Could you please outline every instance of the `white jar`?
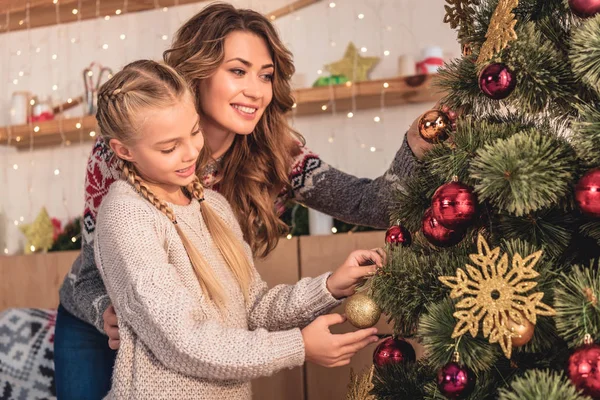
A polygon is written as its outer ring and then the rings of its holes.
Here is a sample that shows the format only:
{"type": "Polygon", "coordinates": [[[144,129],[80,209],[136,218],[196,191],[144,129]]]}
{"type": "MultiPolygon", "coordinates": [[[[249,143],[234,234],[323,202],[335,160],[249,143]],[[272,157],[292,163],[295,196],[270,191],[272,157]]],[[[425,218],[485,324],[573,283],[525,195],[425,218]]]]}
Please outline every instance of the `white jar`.
{"type": "Polygon", "coordinates": [[[12,94],[10,114],[11,117],[10,122],[11,125],[22,125],[27,124],[27,120],[28,114],[29,109],[30,93],[25,91],[19,91],[12,94]]]}

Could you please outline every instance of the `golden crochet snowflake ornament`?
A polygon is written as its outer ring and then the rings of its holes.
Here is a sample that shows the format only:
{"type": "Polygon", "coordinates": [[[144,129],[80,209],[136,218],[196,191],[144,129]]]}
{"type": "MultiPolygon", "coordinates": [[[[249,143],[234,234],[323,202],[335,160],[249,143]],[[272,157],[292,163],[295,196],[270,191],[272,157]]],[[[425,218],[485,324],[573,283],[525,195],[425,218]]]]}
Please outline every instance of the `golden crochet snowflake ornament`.
{"type": "Polygon", "coordinates": [[[508,269],[509,263],[507,254],[500,255],[500,247],[491,250],[484,237],[479,234],[477,244],[478,253],[469,256],[475,266],[466,265],[466,272],[459,268],[455,276],[443,276],[438,279],[452,289],[450,298],[463,298],[455,306],[456,312],[452,315],[458,320],[451,338],[459,337],[468,332],[475,338],[478,333],[480,324],[482,320],[482,334],[492,343],[499,343],[506,357],[510,359],[512,351],[512,338],[514,334],[509,327],[509,319],[520,325],[523,317],[535,324],[538,315],[551,316],[556,314],[555,310],[542,302],[543,292],[528,293],[538,284],[532,280],[540,275],[534,269],[542,254],[540,250],[524,258],[518,253],[513,256],[511,270],[508,269]]]}
{"type": "Polygon", "coordinates": [[[486,40],[482,46],[477,61],[478,66],[488,62],[496,54],[508,46],[509,42],[513,41],[517,39],[517,35],[514,29],[517,22],[515,15],[511,12],[519,5],[519,0],[500,0],[491,19],[486,36],[486,40]]]}

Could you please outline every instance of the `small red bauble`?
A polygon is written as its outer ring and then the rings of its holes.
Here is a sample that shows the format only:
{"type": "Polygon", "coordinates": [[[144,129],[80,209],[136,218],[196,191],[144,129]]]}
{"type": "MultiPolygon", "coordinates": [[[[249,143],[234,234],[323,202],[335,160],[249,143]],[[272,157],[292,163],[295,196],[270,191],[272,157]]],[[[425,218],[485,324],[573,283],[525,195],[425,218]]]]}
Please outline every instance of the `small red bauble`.
{"type": "Polygon", "coordinates": [[[479,77],[479,87],[486,96],[495,100],[500,100],[509,96],[515,88],[517,83],[515,74],[504,64],[500,63],[494,63],[487,66],[481,73],[479,77]]]}
{"type": "Polygon", "coordinates": [[[440,247],[449,247],[458,244],[464,237],[464,230],[450,230],[442,225],[433,217],[431,207],[425,213],[422,222],[422,230],[424,235],[431,244],[440,247]]]}
{"type": "Polygon", "coordinates": [[[574,14],[581,18],[586,18],[591,17],[595,15],[600,12],[600,0],[569,0],[568,2],[571,10],[574,14]]]}
{"type": "Polygon", "coordinates": [[[575,191],[575,198],[579,207],[584,214],[591,217],[600,217],[600,169],[595,169],[586,173],[577,184],[575,191]]]}
{"type": "Polygon", "coordinates": [[[392,245],[396,246],[401,245],[405,247],[409,246],[412,242],[412,237],[409,231],[404,227],[400,225],[396,225],[391,227],[387,230],[385,239],[386,243],[392,245]]]}
{"type": "Polygon", "coordinates": [[[412,361],[416,361],[416,355],[412,345],[404,340],[396,338],[388,338],[379,344],[375,350],[373,356],[373,363],[378,367],[391,364],[396,364],[401,362],[412,361]]]}
{"type": "Polygon", "coordinates": [[[451,182],[441,186],[434,194],[432,200],[432,216],[444,227],[452,230],[463,229],[471,223],[476,213],[476,209],[477,205],[476,196],[470,187],[459,182],[451,182]]]}
{"type": "Polygon", "coordinates": [[[447,364],[438,371],[437,380],[438,388],[443,395],[449,399],[461,399],[470,395],[475,387],[475,376],[473,372],[465,366],[462,366],[455,362],[452,362],[447,364]]]}
{"type": "Polygon", "coordinates": [[[596,344],[590,344],[577,348],[570,357],[568,362],[567,373],[569,378],[574,385],[585,394],[595,399],[600,398],[600,346],[596,344]]]}

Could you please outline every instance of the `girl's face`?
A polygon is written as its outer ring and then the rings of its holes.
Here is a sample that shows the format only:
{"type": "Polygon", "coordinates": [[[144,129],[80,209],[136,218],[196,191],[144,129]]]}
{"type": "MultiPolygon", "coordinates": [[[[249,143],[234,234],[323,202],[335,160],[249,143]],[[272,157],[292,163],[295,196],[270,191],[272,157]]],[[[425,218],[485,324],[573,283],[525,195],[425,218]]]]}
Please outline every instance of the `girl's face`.
{"type": "Polygon", "coordinates": [[[199,117],[195,109],[191,95],[186,95],[184,99],[170,107],[150,110],[140,117],[140,129],[136,136],[131,144],[124,144],[112,139],[110,145],[118,156],[133,163],[143,179],[167,193],[165,200],[168,200],[168,195],[193,182],[195,178],[196,162],[204,145],[204,140],[199,125],[199,117]]]}
{"type": "Polygon", "coordinates": [[[237,31],[229,34],[224,40],[224,58],[223,62],[212,76],[200,82],[200,102],[203,114],[203,120],[202,124],[204,132],[208,136],[214,132],[231,133],[246,135],[252,133],[254,129],[273,97],[272,81],[274,72],[273,61],[265,41],[255,34],[243,31],[237,31]]]}

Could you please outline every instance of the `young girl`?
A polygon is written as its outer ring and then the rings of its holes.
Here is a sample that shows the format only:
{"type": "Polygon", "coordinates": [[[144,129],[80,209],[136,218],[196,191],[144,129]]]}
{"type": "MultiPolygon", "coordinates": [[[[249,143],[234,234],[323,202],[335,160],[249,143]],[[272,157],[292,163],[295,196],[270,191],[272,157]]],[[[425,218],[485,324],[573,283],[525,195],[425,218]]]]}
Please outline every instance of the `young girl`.
{"type": "MultiPolygon", "coordinates": [[[[101,133],[117,158],[123,179],[112,185],[99,210],[95,235],[95,260],[109,295],[119,317],[121,345],[117,356],[109,398],[118,399],[251,399],[250,380],[283,369],[301,365],[306,359],[328,366],[346,365],[357,350],[377,340],[373,327],[337,337],[326,333],[328,324],[342,318],[334,316],[310,323],[318,316],[338,304],[334,294],[343,295],[362,279],[375,272],[375,266],[356,266],[340,275],[356,277],[339,279],[340,274],[305,279],[293,286],[282,285],[268,291],[253,266],[251,249],[244,242],[240,226],[226,199],[214,191],[204,189],[194,172],[204,143],[192,94],[184,80],[170,67],[151,61],[138,61],[128,65],[100,89],[97,118],[101,133]]],[[[364,261],[371,259],[380,265],[382,260],[375,251],[363,251],[353,257],[364,261]]]]}
{"type": "MultiPolygon", "coordinates": [[[[284,228],[278,213],[287,200],[295,201],[348,222],[384,228],[389,225],[389,207],[393,200],[392,189],[419,164],[413,153],[421,155],[428,144],[420,138],[415,121],[388,171],[375,180],[357,178],[333,168],[301,144],[303,139],[288,126],[286,114],[294,104],[289,81],[294,69],[291,55],[280,39],[270,21],[261,14],[248,10],[239,10],[227,4],[217,3],[208,6],[183,25],[177,33],[171,48],[165,55],[165,60],[189,81],[196,96],[197,108],[202,117],[199,121],[210,152],[208,165],[197,172],[203,184],[220,192],[231,204],[245,238],[257,256],[264,255],[274,248],[284,228]]],[[[88,394],[108,391],[115,353],[108,348],[106,333],[110,336],[110,347],[117,349],[119,342],[117,321],[94,261],[92,239],[96,223],[96,212],[109,187],[120,176],[112,151],[104,139],[99,138],[94,147],[87,166],[82,251],[65,280],[61,289],[56,331],[55,360],[57,390],[72,389],[64,398],[96,399],[88,394]]]]}

